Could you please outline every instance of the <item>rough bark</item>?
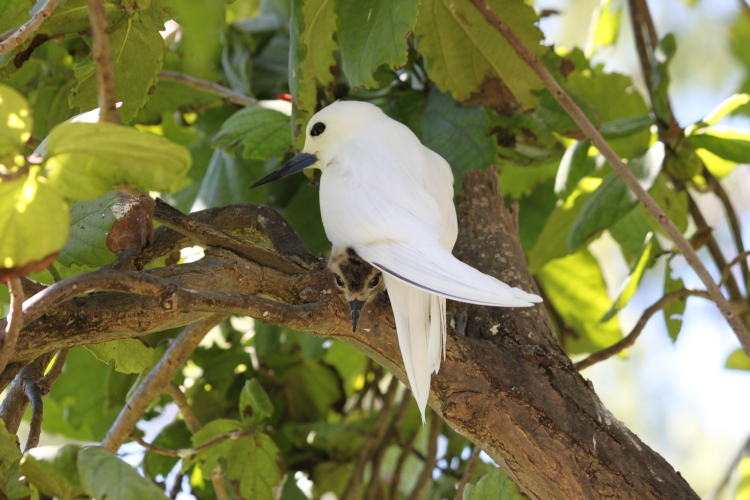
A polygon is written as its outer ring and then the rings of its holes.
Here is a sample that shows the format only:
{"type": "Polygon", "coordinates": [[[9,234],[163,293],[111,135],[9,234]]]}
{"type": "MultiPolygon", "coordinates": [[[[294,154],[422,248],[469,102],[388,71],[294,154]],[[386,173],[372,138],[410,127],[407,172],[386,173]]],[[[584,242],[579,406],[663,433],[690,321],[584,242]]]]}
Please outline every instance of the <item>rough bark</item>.
{"type": "MultiPolygon", "coordinates": [[[[548,316],[542,305],[526,309],[486,308],[450,303],[447,357],[433,380],[429,403],[452,427],[482,448],[516,481],[529,497],[541,499],[676,499],[698,498],[680,474],[609,413],[560,347],[548,316]]],[[[72,299],[52,309],[22,330],[12,361],[22,362],[61,348],[136,336],[194,322],[218,312],[252,315],[267,322],[337,338],[361,350],[407,383],[389,304],[381,297],[374,298],[363,311],[357,333],[350,332],[348,306],[333,285],[332,278],[310,254],[301,253],[298,244],[290,251],[281,250],[285,236],[297,238],[280,216],[252,226],[265,236],[241,234],[252,217],[260,218],[262,210],[225,207],[213,211],[224,215],[211,220],[211,210],[188,217],[238,237],[261,241],[297,267],[304,263],[307,274],[290,274],[245,259],[225,248],[210,248],[202,261],[144,271],[165,281],[177,294],[211,295],[170,309],[163,308],[162,298],[116,293],[98,293],[72,299]],[[236,209],[246,221],[243,227],[230,214],[236,209]],[[279,302],[263,301],[256,296],[271,298],[279,302]]],[[[470,171],[464,179],[464,193],[457,198],[460,232],[455,254],[464,261],[515,286],[530,291],[537,291],[519,243],[515,217],[505,208],[497,187],[497,173],[492,169],[486,173],[470,171]]],[[[113,268],[138,269],[184,245],[195,244],[167,228],[158,228],[152,247],[137,255],[122,256],[113,268]]]]}

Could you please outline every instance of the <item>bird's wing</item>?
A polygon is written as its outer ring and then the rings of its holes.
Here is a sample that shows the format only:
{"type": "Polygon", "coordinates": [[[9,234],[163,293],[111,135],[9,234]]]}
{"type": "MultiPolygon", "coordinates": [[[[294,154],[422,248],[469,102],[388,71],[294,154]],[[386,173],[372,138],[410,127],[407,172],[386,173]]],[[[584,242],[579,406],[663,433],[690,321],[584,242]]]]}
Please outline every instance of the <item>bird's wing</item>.
{"type": "Polygon", "coordinates": [[[428,148],[423,146],[423,154],[427,164],[431,166],[430,173],[427,177],[425,188],[431,197],[435,199],[439,207],[442,225],[444,232],[440,239],[440,244],[449,250],[453,250],[458,234],[457,216],[453,201],[454,191],[454,178],[449,164],[443,157],[428,148]]]}
{"type": "Polygon", "coordinates": [[[454,257],[448,250],[437,244],[427,245],[414,245],[399,243],[381,243],[354,248],[358,255],[385,273],[413,286],[442,297],[462,302],[491,306],[520,307],[530,306],[543,300],[540,297],[512,287],[465,264],[454,257]]]}

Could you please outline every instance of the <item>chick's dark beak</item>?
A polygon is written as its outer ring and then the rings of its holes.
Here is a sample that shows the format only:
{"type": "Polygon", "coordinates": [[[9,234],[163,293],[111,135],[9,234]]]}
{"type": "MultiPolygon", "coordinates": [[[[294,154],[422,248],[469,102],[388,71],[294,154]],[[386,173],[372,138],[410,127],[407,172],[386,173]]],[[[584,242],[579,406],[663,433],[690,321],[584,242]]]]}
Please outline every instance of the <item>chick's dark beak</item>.
{"type": "Polygon", "coordinates": [[[315,164],[318,160],[315,155],[306,153],[299,153],[289,161],[261,179],[252,185],[251,188],[252,188],[289,176],[301,171],[315,164]]]}
{"type": "Polygon", "coordinates": [[[352,325],[352,332],[356,332],[357,325],[362,308],[365,302],[357,300],[350,301],[352,325]]]}

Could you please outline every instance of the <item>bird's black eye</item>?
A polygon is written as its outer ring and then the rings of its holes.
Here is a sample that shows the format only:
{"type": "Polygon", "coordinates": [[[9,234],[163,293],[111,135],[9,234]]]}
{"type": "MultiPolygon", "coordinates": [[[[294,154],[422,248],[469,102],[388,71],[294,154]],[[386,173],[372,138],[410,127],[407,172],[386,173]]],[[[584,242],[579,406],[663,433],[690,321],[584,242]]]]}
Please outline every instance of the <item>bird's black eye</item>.
{"type": "Polygon", "coordinates": [[[324,131],[326,127],[322,122],[318,122],[313,125],[313,126],[310,132],[311,136],[316,137],[322,134],[324,131]]]}
{"type": "Polygon", "coordinates": [[[371,280],[369,284],[369,287],[372,288],[377,287],[380,282],[380,276],[378,275],[371,280]]]}
{"type": "Polygon", "coordinates": [[[345,286],[343,281],[339,275],[338,274],[334,274],[336,283],[339,287],[343,287],[345,286]]]}

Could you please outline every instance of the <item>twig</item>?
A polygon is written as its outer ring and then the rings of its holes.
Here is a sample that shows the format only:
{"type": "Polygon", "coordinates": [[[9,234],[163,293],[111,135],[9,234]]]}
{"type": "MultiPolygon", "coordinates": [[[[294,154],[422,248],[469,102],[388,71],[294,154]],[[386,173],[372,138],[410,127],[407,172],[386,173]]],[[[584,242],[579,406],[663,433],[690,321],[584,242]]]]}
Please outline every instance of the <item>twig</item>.
{"type": "Polygon", "coordinates": [[[36,447],[39,442],[43,417],[43,402],[41,392],[36,380],[28,379],[23,382],[24,392],[31,403],[32,411],[32,415],[29,432],[25,448],[24,453],[36,447]]]}
{"type": "Polygon", "coordinates": [[[744,15],[750,16],[750,6],[747,2],[746,0],[739,0],[740,5],[740,9],[746,14],[744,15]]]}
{"type": "Polygon", "coordinates": [[[182,488],[182,482],[185,474],[181,472],[177,474],[177,475],[171,489],[169,493],[169,497],[171,500],[175,500],[177,495],[178,495],[182,488]]]}
{"type": "Polygon", "coordinates": [[[13,50],[25,42],[32,34],[36,32],[41,25],[51,14],[58,5],[59,0],[47,0],[40,10],[33,15],[30,20],[21,26],[12,34],[6,39],[0,43],[0,55],[1,55],[13,50]]]}
{"type": "Polygon", "coordinates": [[[428,442],[428,449],[426,459],[424,463],[424,467],[408,500],[418,500],[423,498],[424,489],[432,475],[437,462],[437,458],[438,438],[440,434],[442,419],[434,412],[432,412],[428,442]]]}
{"type": "Polygon", "coordinates": [[[731,268],[739,262],[746,262],[746,260],[750,255],[750,251],[744,251],[736,257],[729,263],[723,268],[722,275],[719,285],[722,286],[728,279],[731,273],[731,268]]]}
{"type": "Polygon", "coordinates": [[[47,374],[40,380],[38,384],[44,393],[45,394],[51,390],[51,387],[62,372],[64,367],[68,352],[68,349],[60,349],[58,352],[53,365],[47,374]]]}
{"type": "Polygon", "coordinates": [[[216,83],[204,80],[180,73],[172,71],[164,70],[159,75],[159,81],[170,81],[180,83],[191,87],[220,97],[231,103],[243,106],[249,106],[257,103],[256,99],[252,98],[216,83]]]}
{"type": "Polygon", "coordinates": [[[575,368],[579,371],[612,356],[633,345],[651,317],[669,304],[676,301],[683,300],[691,296],[698,296],[710,300],[710,296],[704,291],[684,289],[668,293],[645,310],[635,326],[627,336],[611,346],[602,350],[592,354],[588,357],[574,364],[575,368]]]}
{"type": "Polygon", "coordinates": [[[418,431],[414,431],[408,442],[402,447],[402,451],[393,474],[391,481],[391,488],[389,498],[389,500],[395,500],[399,498],[398,489],[404,465],[411,454],[412,454],[413,448],[419,433],[418,431]]]}
{"type": "Polygon", "coordinates": [[[375,500],[384,496],[384,494],[380,494],[382,483],[380,479],[380,470],[383,459],[393,436],[398,433],[409,408],[412,398],[411,391],[407,390],[404,393],[397,409],[373,456],[370,474],[371,480],[367,488],[365,498],[368,500],[375,500]]]}
{"type": "Polygon", "coordinates": [[[175,383],[172,382],[166,385],[165,391],[175,402],[180,410],[187,427],[193,435],[194,434],[199,431],[202,426],[200,422],[197,418],[184,393],[175,383]]]}
{"type": "Polygon", "coordinates": [[[465,486],[470,481],[475,469],[481,450],[478,446],[475,446],[467,465],[466,469],[458,484],[456,493],[453,500],[462,500],[465,486]]]}
{"type": "Polygon", "coordinates": [[[204,450],[209,448],[214,445],[229,440],[234,440],[239,439],[253,435],[255,431],[235,431],[215,438],[194,448],[176,449],[178,450],[164,448],[148,443],[135,433],[130,434],[130,438],[151,452],[166,456],[184,458],[199,453],[204,450]]]}
{"type": "Polygon", "coordinates": [[[23,304],[24,298],[24,294],[21,282],[19,278],[11,278],[8,282],[8,286],[10,294],[10,308],[4,331],[2,347],[0,349],[0,374],[4,371],[14,352],[19,333],[24,325],[23,304]]]}
{"type": "Polygon", "coordinates": [[[47,270],[50,274],[52,277],[54,282],[62,281],[62,277],[59,272],[54,265],[55,264],[50,264],[50,266],[48,266],[47,270]]]}
{"type": "Polygon", "coordinates": [[[134,429],[136,424],[153,399],[160,394],[182,366],[187,360],[209,330],[221,322],[226,316],[217,314],[204,319],[185,328],[179,336],[170,345],[167,351],[157,364],[149,373],[122,410],[115,421],[102,442],[103,447],[114,453],[127,439],[134,429]]]}
{"type": "Polygon", "coordinates": [[[641,185],[633,173],[612,149],[582,111],[556,81],[534,54],[511,29],[490,7],[486,0],[469,0],[480,11],[487,21],[491,25],[505,38],[524,62],[532,68],[555,98],[601,153],[630,189],[672,240],[703,282],[708,292],[734,331],[746,354],[750,355],[750,336],[745,326],[722,293],[690,244],[654,200],[641,185]]]}
{"type": "Polygon", "coordinates": [[[88,0],[88,10],[93,42],[93,59],[96,68],[97,86],[97,99],[100,112],[100,121],[120,124],[120,117],[116,107],[115,80],[108,35],[109,25],[103,0],[88,0]]]}
{"type": "Polygon", "coordinates": [[[723,489],[728,485],[734,471],[744,456],[750,454],[750,436],[748,438],[740,449],[735,458],[730,465],[722,479],[714,490],[705,495],[702,500],[717,500],[719,497],[723,489]]]}
{"type": "Polygon", "coordinates": [[[23,368],[15,378],[9,388],[5,398],[0,406],[0,417],[5,423],[7,431],[12,434],[16,434],[29,400],[25,393],[24,383],[27,379],[35,381],[42,377],[47,366],[52,357],[53,353],[45,353],[23,368]]]}

